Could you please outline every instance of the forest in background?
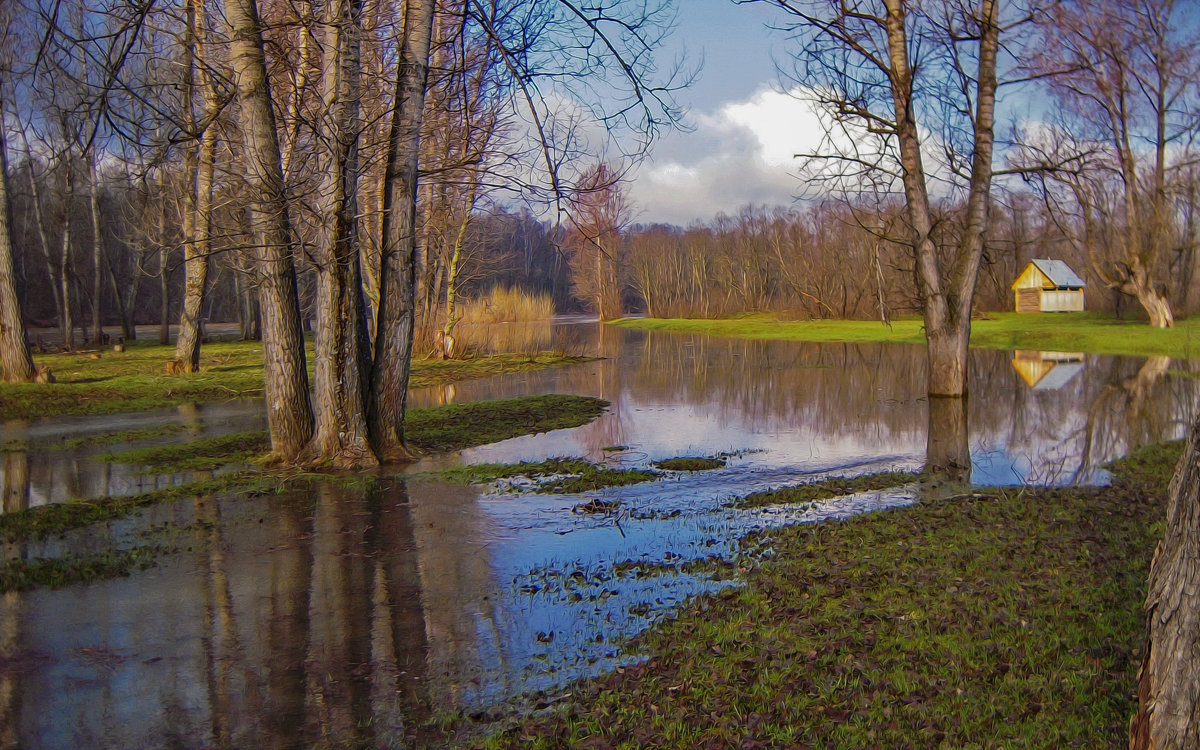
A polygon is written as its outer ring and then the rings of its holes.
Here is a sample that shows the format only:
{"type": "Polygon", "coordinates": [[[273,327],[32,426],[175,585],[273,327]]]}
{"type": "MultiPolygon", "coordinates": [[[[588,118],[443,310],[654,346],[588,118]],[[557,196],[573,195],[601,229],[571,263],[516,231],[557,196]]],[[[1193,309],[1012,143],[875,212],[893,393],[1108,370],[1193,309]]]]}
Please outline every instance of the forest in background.
{"type": "MultiPolygon", "coordinates": [[[[657,316],[716,316],[767,310],[814,318],[882,319],[920,312],[912,246],[905,240],[901,202],[865,189],[836,192],[814,179],[803,201],[785,207],[745,206],[688,227],[642,224],[625,191],[627,161],[607,160],[596,122],[574,104],[555,102],[531,123],[516,104],[530,92],[506,78],[513,51],[472,26],[482,18],[526,28],[532,20],[497,2],[481,14],[471,3],[442,2],[435,20],[421,143],[416,252],[417,340],[428,349],[439,331],[450,332],[463,298],[482,298],[495,286],[549,297],[556,312],[588,312],[607,319],[634,312],[657,316]],[[555,150],[549,175],[538,173],[543,148],[555,150]]],[[[121,326],[125,339],[135,338],[134,325],[159,325],[161,342],[183,314],[186,258],[194,243],[198,160],[212,161],[201,322],[236,322],[247,339],[261,335],[246,191],[221,11],[214,3],[188,2],[158,6],[134,44],[128,14],[112,8],[29,2],[28,13],[7,19],[5,98],[16,282],[33,343],[57,346],[57,330],[70,326],[79,342],[94,341],[98,325],[121,326]],[[114,63],[95,50],[124,51],[121,87],[103,87],[114,63]],[[38,66],[17,63],[36,53],[38,66]]],[[[1172,3],[1158,1],[1093,11],[1063,6],[1054,20],[1060,41],[1028,64],[1032,70],[1074,67],[1044,87],[1060,106],[1051,125],[1015,136],[1005,158],[1027,178],[994,190],[975,302],[978,311],[1011,309],[1010,283],[1032,257],[1062,258],[1088,280],[1087,309],[1137,314],[1139,298],[1158,295],[1175,315],[1195,312],[1197,178],[1189,146],[1196,135],[1195,58],[1180,35],[1159,23],[1177,14],[1172,3]]],[[[264,1],[262,11],[290,216],[298,250],[295,257],[302,320],[314,321],[321,214],[321,121],[329,106],[322,88],[321,15],[317,6],[264,1]]],[[[382,0],[363,5],[364,46],[358,213],[368,303],[377,299],[388,88],[369,85],[394,75],[396,11],[382,0]]],[[[960,198],[951,191],[936,202],[938,243],[951,249],[959,236],[960,198]]]]}

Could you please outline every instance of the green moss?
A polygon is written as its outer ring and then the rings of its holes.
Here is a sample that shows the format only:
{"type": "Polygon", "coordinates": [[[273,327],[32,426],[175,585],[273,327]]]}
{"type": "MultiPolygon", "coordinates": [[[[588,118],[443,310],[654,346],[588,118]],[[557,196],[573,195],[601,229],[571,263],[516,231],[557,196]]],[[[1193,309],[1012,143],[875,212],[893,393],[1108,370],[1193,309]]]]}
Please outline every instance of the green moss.
{"type": "Polygon", "coordinates": [[[803,504],[863,492],[882,490],[901,486],[918,480],[920,475],[904,472],[884,472],[847,478],[835,477],[807,484],[753,493],[728,503],[726,507],[743,508],[752,508],[783,504],[803,504]]]}
{"type": "Polygon", "coordinates": [[[754,534],[745,541],[746,552],[771,550],[747,563],[743,586],[701,598],[644,636],[635,646],[645,661],[568,688],[571,697],[552,712],[516,719],[484,743],[486,747],[552,748],[557,747],[1117,747],[1125,744],[1143,638],[1141,609],[1150,559],[1161,532],[1167,477],[1179,446],[1149,450],[1116,464],[1113,486],[1102,488],[1007,488],[816,524],[800,524],[754,534]]]}
{"type": "Polygon", "coordinates": [[[468,483],[487,483],[520,479],[527,480],[528,484],[520,488],[525,490],[553,494],[571,494],[593,491],[608,487],[623,486],[658,479],[662,476],[655,472],[638,469],[613,469],[578,458],[554,458],[539,462],[525,462],[505,464],[477,464],[453,468],[438,473],[439,477],[452,481],[468,483]]]}
{"type": "Polygon", "coordinates": [[[40,586],[53,588],[126,576],[136,569],[144,569],[153,566],[155,555],[161,551],[153,547],[138,547],[130,550],[114,551],[94,555],[7,561],[0,565],[0,593],[25,590],[40,586]]]}
{"type": "Polygon", "coordinates": [[[726,460],[722,458],[702,457],[675,457],[654,462],[650,464],[655,468],[668,471],[688,472],[714,470],[726,466],[726,460]]]}
{"type": "MultiPolygon", "coordinates": [[[[972,321],[971,346],[1003,350],[1026,349],[1148,356],[1161,355],[1188,359],[1200,353],[1200,318],[1182,319],[1171,329],[1152,328],[1145,321],[1121,320],[1094,313],[1019,314],[1013,313],[991,313],[987,318],[972,321]]],[[[695,333],[744,338],[823,342],[870,342],[924,344],[923,322],[917,318],[903,318],[886,325],[876,321],[825,320],[801,321],[784,320],[772,315],[757,314],[731,319],[710,320],[690,319],[630,319],[615,321],[613,325],[644,330],[695,333]]]]}

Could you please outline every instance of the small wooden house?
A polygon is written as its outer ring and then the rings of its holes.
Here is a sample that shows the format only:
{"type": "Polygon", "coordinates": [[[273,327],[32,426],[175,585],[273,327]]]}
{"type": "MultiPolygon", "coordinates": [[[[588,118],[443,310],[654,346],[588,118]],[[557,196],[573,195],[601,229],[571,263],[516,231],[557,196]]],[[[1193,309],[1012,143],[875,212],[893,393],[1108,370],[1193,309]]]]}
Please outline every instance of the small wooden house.
{"type": "Polygon", "coordinates": [[[1015,311],[1021,313],[1072,311],[1082,311],[1084,307],[1084,293],[1085,283],[1064,261],[1045,259],[1033,259],[1012,284],[1015,295],[1015,311]]]}

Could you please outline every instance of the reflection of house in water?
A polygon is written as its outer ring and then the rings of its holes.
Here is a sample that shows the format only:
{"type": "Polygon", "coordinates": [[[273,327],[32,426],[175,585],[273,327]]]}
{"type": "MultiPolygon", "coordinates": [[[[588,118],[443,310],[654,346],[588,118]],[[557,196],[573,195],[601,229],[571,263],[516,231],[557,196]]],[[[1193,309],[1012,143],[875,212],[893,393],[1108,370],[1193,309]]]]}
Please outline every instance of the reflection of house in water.
{"type": "Polygon", "coordinates": [[[1067,384],[1071,380],[1083,369],[1083,353],[1075,352],[1070,353],[1027,350],[1016,350],[1012,362],[1013,366],[1028,386],[1037,391],[1056,390],[1067,384]]]}

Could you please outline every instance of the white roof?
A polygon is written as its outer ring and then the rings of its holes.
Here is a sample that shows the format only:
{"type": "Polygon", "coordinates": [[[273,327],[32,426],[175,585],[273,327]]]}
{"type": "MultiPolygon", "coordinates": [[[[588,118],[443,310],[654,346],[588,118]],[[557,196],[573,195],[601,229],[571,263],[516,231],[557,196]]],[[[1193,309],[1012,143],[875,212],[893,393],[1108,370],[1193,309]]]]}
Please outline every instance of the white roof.
{"type": "Polygon", "coordinates": [[[1057,287],[1082,288],[1086,286],[1086,282],[1082,279],[1063,261],[1048,259],[1033,259],[1031,262],[1044,274],[1050,279],[1051,283],[1057,287]]]}

